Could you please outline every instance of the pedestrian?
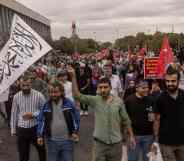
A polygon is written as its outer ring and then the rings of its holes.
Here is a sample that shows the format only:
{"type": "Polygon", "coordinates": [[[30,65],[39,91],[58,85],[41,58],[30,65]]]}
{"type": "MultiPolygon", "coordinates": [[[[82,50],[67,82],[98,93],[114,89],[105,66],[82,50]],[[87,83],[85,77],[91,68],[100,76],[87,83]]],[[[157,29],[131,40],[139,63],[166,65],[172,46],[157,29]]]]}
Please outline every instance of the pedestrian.
{"type": "Polygon", "coordinates": [[[25,74],[20,80],[21,91],[20,91],[14,96],[12,105],[11,120],[11,135],[16,135],[17,137],[17,144],[19,156],[19,161],[28,161],[29,159],[30,148],[30,144],[33,144],[36,148],[38,152],[40,161],[46,161],[46,152],[44,144],[40,147],[37,143],[37,136],[36,132],[37,128],[37,124],[36,117],[40,109],[43,105],[45,103],[45,99],[43,95],[39,92],[31,88],[31,78],[29,75],[25,74]]]}
{"type": "Polygon", "coordinates": [[[171,66],[169,66],[166,71],[165,80],[166,90],[163,91],[160,95],[157,101],[155,109],[155,117],[154,128],[155,140],[159,142],[163,159],[163,161],[184,161],[184,116],[184,91],[180,89],[179,88],[180,72],[175,69],[171,66]]]}
{"type": "Polygon", "coordinates": [[[112,64],[108,64],[110,63],[108,62],[104,65],[103,69],[105,78],[106,77],[110,79],[108,80],[110,80],[112,89],[111,90],[111,94],[115,96],[119,96],[121,98],[123,94],[122,84],[118,75],[114,74],[113,75],[112,68],[112,64]]]}
{"type": "Polygon", "coordinates": [[[5,103],[6,107],[6,111],[8,124],[8,127],[10,127],[11,113],[12,106],[13,98],[16,93],[20,91],[20,84],[19,80],[15,80],[17,81],[12,85],[10,86],[9,90],[9,94],[8,99],[5,103]]]}
{"type": "Polygon", "coordinates": [[[153,142],[153,115],[154,117],[153,110],[153,105],[154,105],[152,100],[149,96],[148,98],[149,91],[148,82],[144,80],[139,80],[136,84],[136,90],[135,94],[133,94],[126,98],[125,103],[126,110],[129,115],[132,122],[132,126],[135,137],[136,143],[136,145],[134,149],[129,148],[128,153],[128,161],[137,161],[140,159],[141,153],[143,161],[149,161],[147,155],[153,142]]]}
{"type": "Polygon", "coordinates": [[[87,104],[94,109],[95,113],[95,124],[93,137],[94,139],[93,156],[93,160],[96,161],[121,161],[122,155],[122,137],[121,128],[123,124],[125,129],[126,128],[127,128],[132,146],[136,145],[135,144],[134,138],[131,127],[131,123],[129,118],[126,112],[124,105],[122,101],[118,96],[114,96],[110,94],[111,88],[111,84],[109,79],[105,77],[104,77],[99,80],[98,87],[98,92],[99,92],[97,96],[87,95],[81,94],[78,89],[75,73],[74,69],[70,67],[69,69],[68,67],[68,73],[69,73],[72,80],[72,84],[73,94],[77,100],[79,100],[83,103],[87,104]]]}
{"type": "MultiPolygon", "coordinates": [[[[91,89],[90,90],[91,85],[90,74],[86,73],[85,70],[85,65],[86,64],[82,63],[80,65],[80,76],[78,81],[79,89],[80,87],[80,92],[84,94],[89,94],[91,89]]],[[[84,116],[82,115],[87,116],[88,114],[88,105],[80,102],[81,113],[80,111],[81,116],[84,116]]]]}
{"type": "Polygon", "coordinates": [[[50,99],[49,101],[45,103],[38,116],[37,121],[38,119],[37,137],[38,137],[37,141],[39,145],[43,145],[43,138],[46,137],[46,142],[48,149],[48,160],[51,161],[73,161],[73,150],[74,146],[73,143],[73,139],[76,139],[77,135],[76,134],[77,127],[76,120],[74,112],[75,108],[74,103],[69,99],[65,97],[64,92],[64,88],[62,84],[58,81],[57,80],[55,81],[50,83],[49,86],[49,93],[50,99]]]}
{"type": "Polygon", "coordinates": [[[75,117],[77,118],[77,122],[78,126],[77,133],[76,133],[78,136],[77,138],[76,136],[76,140],[73,141],[77,142],[79,141],[79,135],[80,121],[80,102],[75,101],[73,97],[72,90],[72,84],[68,79],[68,75],[67,70],[61,70],[57,75],[57,80],[63,85],[64,89],[64,93],[66,98],[70,99],[75,105],[75,107],[76,107],[74,111],[75,113],[75,117]]]}
{"type": "Polygon", "coordinates": [[[136,92],[135,81],[136,80],[129,80],[128,84],[128,88],[126,89],[125,90],[123,98],[123,100],[126,100],[127,97],[135,93],[136,92]]]}

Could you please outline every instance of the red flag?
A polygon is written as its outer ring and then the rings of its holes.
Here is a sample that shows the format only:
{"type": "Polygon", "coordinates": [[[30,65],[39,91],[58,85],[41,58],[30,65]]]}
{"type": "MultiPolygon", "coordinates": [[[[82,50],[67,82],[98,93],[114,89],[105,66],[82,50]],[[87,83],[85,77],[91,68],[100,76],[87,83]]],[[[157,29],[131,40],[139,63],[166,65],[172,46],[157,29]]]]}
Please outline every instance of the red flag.
{"type": "Polygon", "coordinates": [[[174,59],[172,49],[170,46],[169,41],[167,35],[165,35],[163,39],[162,48],[161,48],[159,57],[157,69],[157,73],[159,78],[163,78],[164,75],[166,71],[167,66],[171,63],[172,63],[174,59]]]}
{"type": "Polygon", "coordinates": [[[103,54],[103,58],[108,56],[109,52],[109,49],[105,49],[101,50],[101,52],[102,56],[103,54]]]}
{"type": "Polygon", "coordinates": [[[97,55],[95,55],[97,60],[99,60],[103,59],[108,56],[109,52],[109,49],[102,49],[104,50],[100,50],[102,51],[95,54],[97,55]]]}
{"type": "Polygon", "coordinates": [[[97,52],[95,56],[97,60],[101,60],[103,58],[103,54],[102,56],[101,52],[98,52],[98,54],[97,52]]]}
{"type": "Polygon", "coordinates": [[[75,61],[76,60],[80,59],[80,53],[76,52],[72,55],[72,57],[75,61]]]}
{"type": "Polygon", "coordinates": [[[144,58],[146,50],[145,48],[141,48],[138,54],[139,59],[140,58],[144,58]]]}

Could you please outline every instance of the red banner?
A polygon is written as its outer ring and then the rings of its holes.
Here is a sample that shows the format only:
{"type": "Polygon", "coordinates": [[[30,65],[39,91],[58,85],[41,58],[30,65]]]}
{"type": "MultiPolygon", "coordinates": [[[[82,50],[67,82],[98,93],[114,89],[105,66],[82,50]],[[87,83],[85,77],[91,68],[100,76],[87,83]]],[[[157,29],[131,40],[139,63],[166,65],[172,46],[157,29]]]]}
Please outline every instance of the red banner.
{"type": "Polygon", "coordinates": [[[155,57],[147,58],[147,56],[144,60],[144,79],[156,79],[158,78],[157,69],[157,68],[159,57],[155,57]]]}
{"type": "Polygon", "coordinates": [[[170,48],[169,40],[166,34],[163,39],[162,47],[160,51],[159,59],[157,67],[157,74],[159,78],[163,78],[164,75],[166,71],[166,67],[171,63],[174,61],[174,57],[173,54],[171,46],[170,48]]]}

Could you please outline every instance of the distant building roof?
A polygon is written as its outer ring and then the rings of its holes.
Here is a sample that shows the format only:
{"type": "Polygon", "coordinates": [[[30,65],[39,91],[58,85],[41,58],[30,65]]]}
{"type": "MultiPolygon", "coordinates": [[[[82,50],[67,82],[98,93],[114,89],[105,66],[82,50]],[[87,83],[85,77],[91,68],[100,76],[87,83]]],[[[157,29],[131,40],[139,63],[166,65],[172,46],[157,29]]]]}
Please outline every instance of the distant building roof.
{"type": "Polygon", "coordinates": [[[50,20],[38,13],[32,10],[18,2],[14,0],[0,0],[0,5],[6,6],[7,7],[19,13],[29,17],[43,23],[44,24],[48,26],[50,26],[50,20]]]}

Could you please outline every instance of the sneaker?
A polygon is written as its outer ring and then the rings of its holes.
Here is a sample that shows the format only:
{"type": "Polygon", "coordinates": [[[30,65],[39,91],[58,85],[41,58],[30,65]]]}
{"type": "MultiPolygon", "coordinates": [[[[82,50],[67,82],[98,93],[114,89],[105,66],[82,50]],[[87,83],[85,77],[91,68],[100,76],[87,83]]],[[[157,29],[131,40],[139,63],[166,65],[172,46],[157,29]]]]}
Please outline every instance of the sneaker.
{"type": "Polygon", "coordinates": [[[79,141],[79,136],[77,136],[73,141],[76,143],[80,142],[79,141]]]}
{"type": "Polygon", "coordinates": [[[86,112],[85,110],[84,115],[87,116],[88,114],[87,110],[86,112]]]}
{"type": "Polygon", "coordinates": [[[84,111],[80,111],[80,116],[83,116],[84,115],[84,111]]]}

